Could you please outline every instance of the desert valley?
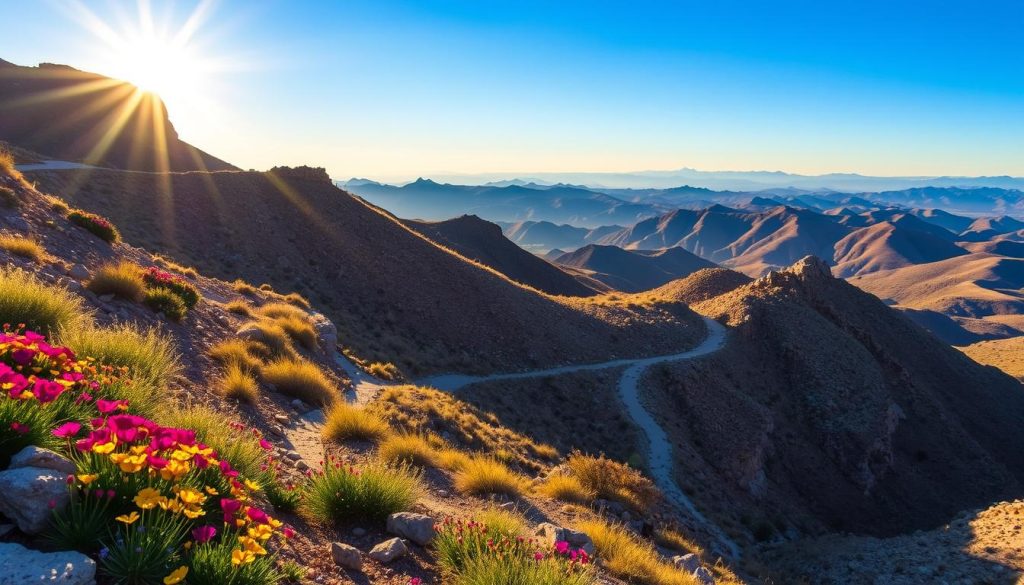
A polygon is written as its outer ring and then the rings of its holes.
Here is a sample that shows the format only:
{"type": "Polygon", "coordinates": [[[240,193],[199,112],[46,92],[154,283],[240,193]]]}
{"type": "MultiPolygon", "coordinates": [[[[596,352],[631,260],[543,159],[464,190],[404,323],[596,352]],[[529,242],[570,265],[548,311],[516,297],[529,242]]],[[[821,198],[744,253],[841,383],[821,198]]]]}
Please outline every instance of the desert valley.
{"type": "Polygon", "coordinates": [[[402,182],[336,176],[314,162],[251,170],[179,137],[174,110],[157,94],[71,64],[26,66],[0,60],[0,527],[0,585],[37,583],[155,585],[389,584],[414,585],[1024,584],[1024,178],[1009,176],[802,174],[733,171],[442,173],[402,182]]]}

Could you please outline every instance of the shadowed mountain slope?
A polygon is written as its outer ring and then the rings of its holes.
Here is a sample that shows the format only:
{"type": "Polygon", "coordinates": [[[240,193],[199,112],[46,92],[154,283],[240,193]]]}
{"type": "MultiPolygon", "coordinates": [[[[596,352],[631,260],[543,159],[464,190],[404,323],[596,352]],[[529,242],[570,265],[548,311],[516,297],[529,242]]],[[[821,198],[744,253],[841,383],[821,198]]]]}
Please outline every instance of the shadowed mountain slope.
{"type": "Polygon", "coordinates": [[[518,285],[505,277],[442,248],[386,213],[333,186],[322,169],[276,169],[268,173],[245,172],[156,175],[99,170],[33,173],[33,177],[75,205],[108,216],[121,230],[128,241],[171,255],[214,274],[273,284],[279,290],[299,290],[326,309],[343,334],[363,357],[392,361],[412,373],[451,371],[475,372],[526,368],[570,361],[600,361],[616,356],[662,353],[688,346],[703,334],[702,325],[683,304],[636,308],[576,300],[557,300],[518,285]]]}
{"type": "Polygon", "coordinates": [[[597,292],[550,263],[522,249],[504,236],[499,226],[474,216],[464,216],[438,222],[403,221],[406,225],[442,245],[450,248],[462,255],[492,268],[514,280],[550,294],[569,296],[592,296],[597,292]]]}
{"type": "MultiPolygon", "coordinates": [[[[856,230],[835,244],[834,257],[835,266],[833,270],[837,276],[846,277],[917,264],[934,262],[968,254],[966,250],[945,239],[924,231],[902,228],[896,223],[885,221],[856,230]]],[[[924,223],[914,218],[910,218],[919,224],[924,223]]],[[[935,229],[944,230],[936,226],[928,226],[935,229]]]]}
{"type": "Polygon", "coordinates": [[[143,92],[131,84],[61,65],[43,64],[37,67],[23,67],[0,61],[0,139],[54,159],[81,162],[99,166],[146,171],[233,170],[233,166],[204,152],[181,140],[169,119],[163,102],[153,94],[143,92]]]}
{"type": "Polygon", "coordinates": [[[1019,421],[1024,414],[1024,395],[1018,382],[991,368],[981,367],[876,299],[832,275],[824,262],[812,258],[694,306],[697,311],[722,321],[732,329],[727,347],[703,359],[655,367],[645,381],[650,407],[675,441],[678,481],[693,490],[695,500],[725,525],[738,522],[759,528],[764,538],[789,530],[806,533],[836,530],[881,535],[940,525],[961,510],[1024,494],[1024,455],[1016,446],[1024,437],[1019,421]]]}
{"type": "Polygon", "coordinates": [[[637,250],[626,250],[613,246],[588,245],[573,252],[568,253],[555,260],[557,264],[583,271],[593,278],[617,290],[627,292],[637,292],[657,287],[675,279],[687,276],[698,270],[715,266],[714,264],[678,247],[655,251],[637,250]]]}

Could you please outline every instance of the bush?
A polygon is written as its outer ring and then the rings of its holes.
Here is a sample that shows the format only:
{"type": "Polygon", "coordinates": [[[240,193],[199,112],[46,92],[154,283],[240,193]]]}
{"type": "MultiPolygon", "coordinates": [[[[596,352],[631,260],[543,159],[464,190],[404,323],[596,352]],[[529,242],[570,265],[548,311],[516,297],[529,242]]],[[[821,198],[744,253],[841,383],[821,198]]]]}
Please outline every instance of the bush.
{"type": "Polygon", "coordinates": [[[505,494],[511,496],[519,496],[525,488],[525,478],[513,472],[501,462],[487,457],[473,457],[454,476],[454,486],[460,493],[477,495],[490,494],[505,494]]]}
{"type": "Polygon", "coordinates": [[[304,348],[308,350],[315,350],[318,346],[318,335],[316,330],[307,318],[285,317],[278,317],[273,320],[292,340],[298,343],[304,348]]]}
{"type": "Polygon", "coordinates": [[[470,456],[461,450],[452,447],[448,447],[437,450],[435,454],[436,463],[438,467],[451,471],[458,471],[465,468],[470,462],[470,456]]]}
{"type": "Polygon", "coordinates": [[[41,263],[45,259],[46,255],[45,250],[41,244],[33,239],[26,237],[3,235],[0,238],[0,249],[14,255],[29,259],[37,263],[41,263]]]}
{"type": "Polygon", "coordinates": [[[91,317],[85,306],[81,297],[60,286],[45,284],[33,275],[22,270],[0,267],[0,325],[7,323],[13,326],[22,324],[28,329],[47,335],[55,334],[59,330],[75,330],[92,321],[91,317]]]}
{"type": "Polygon", "coordinates": [[[309,301],[297,292],[293,292],[283,297],[285,301],[291,304],[304,309],[309,310],[311,309],[311,305],[309,301]]]}
{"type": "Polygon", "coordinates": [[[539,489],[540,493],[550,498],[566,502],[582,504],[588,503],[594,500],[596,496],[595,492],[591,489],[583,484],[577,477],[570,475],[552,475],[546,479],[539,489]]]}
{"type": "Polygon", "coordinates": [[[248,302],[240,299],[236,299],[228,302],[225,306],[226,310],[231,313],[247,317],[252,317],[253,314],[252,307],[248,302]]]}
{"type": "Polygon", "coordinates": [[[270,354],[281,357],[294,357],[295,353],[289,336],[281,326],[271,321],[261,320],[243,325],[239,330],[240,335],[244,332],[251,340],[257,342],[266,347],[270,354]]]}
{"type": "Polygon", "coordinates": [[[393,463],[405,463],[421,467],[437,465],[437,458],[435,450],[425,438],[419,435],[411,434],[397,434],[388,437],[382,441],[378,449],[378,455],[382,460],[393,463]]]}
{"type": "Polygon", "coordinates": [[[233,554],[235,550],[243,550],[237,536],[231,537],[196,545],[188,558],[187,585],[275,585],[282,579],[276,568],[272,558],[265,556],[255,558],[249,562],[237,565],[233,563],[233,554]]]}
{"type": "Polygon", "coordinates": [[[232,363],[227,368],[225,372],[218,381],[217,389],[219,394],[225,397],[230,398],[249,403],[255,402],[259,395],[259,388],[256,380],[249,371],[245,369],[236,363],[232,363]]]}
{"type": "Polygon", "coordinates": [[[145,291],[142,301],[145,305],[155,312],[162,313],[169,319],[176,322],[180,322],[187,315],[188,309],[186,304],[177,294],[170,290],[159,288],[150,288],[145,291]]]}
{"type": "Polygon", "coordinates": [[[260,315],[273,320],[280,318],[293,318],[303,320],[308,320],[309,316],[307,312],[297,307],[290,304],[277,302],[278,303],[269,303],[261,306],[255,311],[260,315]]]}
{"type": "Polygon", "coordinates": [[[76,353],[93,357],[100,364],[127,368],[129,383],[134,387],[133,406],[143,407],[143,403],[152,404],[161,399],[166,387],[182,370],[180,356],[171,338],[154,328],[143,329],[131,324],[121,324],[106,328],[92,327],[61,331],[58,338],[61,343],[73,349],[76,353]]]}
{"type": "Polygon", "coordinates": [[[67,216],[70,221],[92,233],[101,239],[109,243],[117,243],[120,239],[120,234],[116,227],[108,220],[98,215],[80,210],[72,210],[67,216]]]}
{"type": "Polygon", "coordinates": [[[58,421],[54,420],[53,409],[41,409],[24,401],[7,399],[0,397],[0,469],[6,469],[11,457],[26,447],[33,445],[51,448],[57,447],[57,439],[50,433],[58,421]]]}
{"type": "Polygon", "coordinates": [[[238,366],[251,373],[259,371],[263,364],[260,355],[261,347],[256,342],[239,339],[230,339],[217,343],[207,352],[210,358],[227,367],[238,366]]]}
{"type": "Polygon", "coordinates": [[[254,286],[241,280],[237,280],[231,285],[234,291],[245,295],[252,296],[256,294],[257,290],[254,286]]]}
{"type": "Polygon", "coordinates": [[[596,493],[598,497],[619,501],[639,510],[648,509],[660,500],[661,494],[655,485],[638,471],[626,465],[609,459],[603,456],[597,457],[582,454],[575,450],[569,457],[566,462],[571,474],[577,478],[581,484],[596,493]]]}
{"type": "Polygon", "coordinates": [[[391,381],[396,380],[400,377],[400,373],[395,365],[391,363],[374,362],[367,366],[367,371],[369,374],[378,378],[391,381]]]}
{"type": "Polygon", "coordinates": [[[322,433],[325,440],[340,442],[347,440],[381,440],[389,431],[388,425],[375,414],[364,409],[356,407],[345,402],[339,401],[328,411],[322,433]]]}
{"type": "Polygon", "coordinates": [[[184,303],[187,309],[192,309],[197,304],[201,297],[197,288],[188,282],[182,277],[162,270],[157,267],[153,266],[146,269],[143,273],[143,279],[146,285],[152,289],[165,289],[179,296],[184,303]]]}
{"type": "Polygon", "coordinates": [[[671,565],[661,560],[660,555],[652,545],[640,539],[622,526],[611,524],[601,520],[589,520],[581,523],[577,528],[587,534],[592,540],[606,570],[616,576],[628,581],[652,585],[697,585],[696,579],[692,576],[681,572],[671,565]]]}
{"type": "Polygon", "coordinates": [[[333,404],[339,398],[339,393],[335,385],[319,367],[308,361],[297,359],[283,358],[265,365],[262,369],[262,378],[275,387],[277,391],[315,405],[326,405],[333,404]]]}
{"type": "Polygon", "coordinates": [[[307,515],[320,521],[337,523],[355,521],[383,521],[388,515],[409,509],[421,495],[422,491],[418,473],[406,466],[391,466],[381,463],[373,463],[358,471],[331,459],[321,472],[314,474],[303,490],[302,511],[307,515]]]}
{"type": "Polygon", "coordinates": [[[141,269],[136,265],[127,261],[123,261],[116,264],[107,264],[98,269],[92,278],[87,284],[85,288],[98,295],[111,294],[115,296],[135,302],[143,300],[146,292],[146,288],[141,269]]]}
{"type": "Polygon", "coordinates": [[[675,529],[667,527],[661,527],[655,531],[654,536],[655,541],[659,546],[684,553],[693,553],[700,557],[704,556],[704,552],[701,546],[675,529]]]}

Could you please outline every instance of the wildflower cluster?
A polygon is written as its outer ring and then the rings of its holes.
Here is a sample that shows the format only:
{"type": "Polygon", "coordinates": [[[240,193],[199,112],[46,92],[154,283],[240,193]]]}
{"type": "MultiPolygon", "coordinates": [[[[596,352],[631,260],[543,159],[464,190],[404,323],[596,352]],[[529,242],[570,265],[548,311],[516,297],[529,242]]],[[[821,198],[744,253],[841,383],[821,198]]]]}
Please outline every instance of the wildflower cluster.
{"type": "Polygon", "coordinates": [[[594,576],[589,555],[583,549],[573,549],[566,541],[560,541],[549,547],[534,539],[490,527],[483,523],[470,520],[447,518],[434,527],[437,534],[434,543],[440,564],[456,583],[474,583],[487,580],[486,576],[497,575],[510,584],[580,585],[594,582],[594,576]]]}
{"type": "Polygon", "coordinates": [[[105,241],[109,243],[114,243],[120,240],[120,234],[117,228],[108,220],[101,216],[81,210],[72,210],[67,217],[71,222],[84,228],[105,241]]]}
{"type": "MultiPolygon", "coordinates": [[[[0,453],[15,451],[29,443],[63,449],[76,463],[77,472],[66,479],[73,496],[68,509],[56,511],[49,537],[58,544],[98,555],[101,571],[115,582],[182,582],[191,571],[193,576],[212,575],[215,583],[227,571],[241,576],[231,582],[246,583],[273,582],[274,568],[270,543],[276,538],[288,538],[294,533],[260,508],[254,498],[261,486],[243,475],[213,449],[199,441],[194,430],[168,427],[130,412],[131,404],[111,391],[120,380],[116,371],[97,368],[88,360],[78,360],[70,349],[48,344],[44,336],[31,332],[19,333],[4,331],[0,336],[0,453]]],[[[269,450],[272,445],[260,439],[262,450],[269,450]]]]}
{"type": "Polygon", "coordinates": [[[143,278],[148,287],[167,289],[180,297],[188,309],[193,308],[201,297],[198,290],[181,276],[161,269],[155,266],[151,266],[144,271],[143,278]]]}

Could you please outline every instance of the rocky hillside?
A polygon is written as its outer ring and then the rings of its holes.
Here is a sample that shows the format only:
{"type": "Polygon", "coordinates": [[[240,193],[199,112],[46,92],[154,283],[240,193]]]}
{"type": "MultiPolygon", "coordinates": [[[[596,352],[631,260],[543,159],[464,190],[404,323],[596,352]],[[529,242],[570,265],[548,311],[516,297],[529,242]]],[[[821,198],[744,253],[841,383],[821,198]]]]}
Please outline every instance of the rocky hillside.
{"type": "Polygon", "coordinates": [[[472,372],[520,369],[569,361],[586,362],[651,352],[665,353],[692,343],[703,332],[691,310],[678,302],[643,308],[549,296],[516,284],[501,274],[439,246],[385,212],[333,186],[322,169],[276,169],[269,172],[188,173],[165,176],[109,171],[60,171],[33,173],[32,178],[71,204],[107,216],[122,229],[126,241],[152,249],[226,279],[240,278],[302,293],[322,307],[357,353],[373,360],[392,362],[408,374],[450,371],[472,372]]]}
{"type": "Polygon", "coordinates": [[[602,283],[615,290],[634,293],[655,288],[677,279],[683,278],[699,270],[715,267],[714,264],[678,247],[655,251],[637,250],[627,250],[614,246],[587,245],[575,251],[564,254],[554,260],[557,265],[582,272],[589,277],[602,283]]]}

